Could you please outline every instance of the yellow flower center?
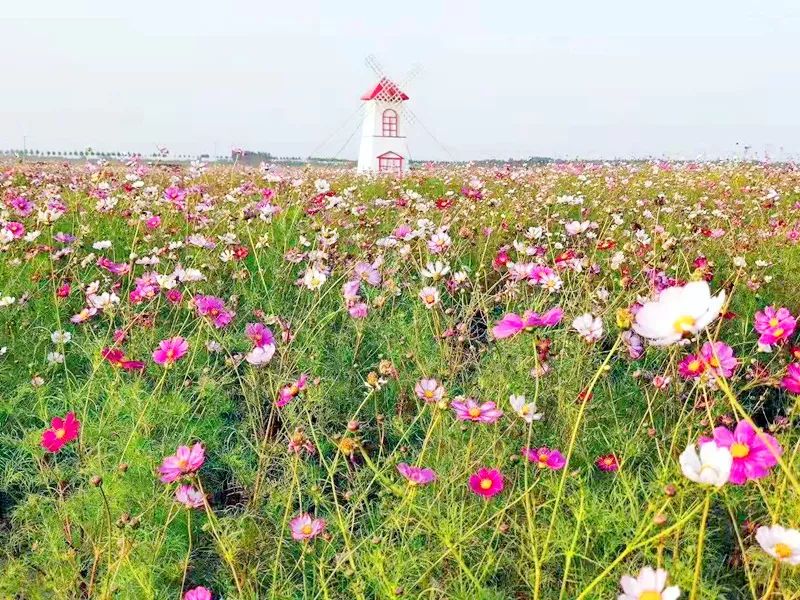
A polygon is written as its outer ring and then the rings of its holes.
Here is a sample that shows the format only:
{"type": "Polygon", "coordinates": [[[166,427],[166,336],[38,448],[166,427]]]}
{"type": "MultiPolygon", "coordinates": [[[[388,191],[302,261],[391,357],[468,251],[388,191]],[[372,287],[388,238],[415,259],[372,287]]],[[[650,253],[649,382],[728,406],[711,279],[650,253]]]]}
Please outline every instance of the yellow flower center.
{"type": "Polygon", "coordinates": [[[60,428],[55,430],[55,435],[57,439],[61,439],[65,437],[66,433],[65,429],[64,428],[60,428]]]}
{"type": "Polygon", "coordinates": [[[700,370],[702,366],[702,364],[699,360],[695,359],[695,360],[690,361],[688,365],[688,370],[691,372],[696,372],[700,370]]]}
{"type": "Polygon", "coordinates": [[[171,360],[174,358],[175,354],[175,353],[174,349],[171,348],[166,351],[166,355],[167,359],[171,360]]]}
{"type": "Polygon", "coordinates": [[[540,454],[538,458],[538,463],[540,467],[542,467],[546,466],[549,458],[550,457],[546,454],[540,454]]]}
{"type": "Polygon", "coordinates": [[[709,364],[713,367],[716,368],[720,367],[720,363],[719,359],[715,356],[714,356],[709,360],[709,364]]]}
{"type": "Polygon", "coordinates": [[[435,297],[431,294],[429,294],[425,296],[425,302],[429,304],[433,304],[435,301],[435,297]]]}
{"type": "Polygon", "coordinates": [[[735,458],[744,458],[748,456],[750,452],[749,446],[742,443],[736,442],[731,445],[730,449],[731,455],[735,458]]]}
{"type": "Polygon", "coordinates": [[[769,326],[772,327],[776,327],[779,323],[778,319],[773,317],[773,318],[769,320],[769,326]]]}
{"type": "Polygon", "coordinates": [[[777,338],[782,337],[785,331],[783,328],[779,327],[773,330],[773,336],[777,338]]]}
{"type": "Polygon", "coordinates": [[[485,478],[480,481],[480,488],[484,490],[487,490],[491,488],[493,484],[492,480],[488,478],[485,478]]]}
{"type": "Polygon", "coordinates": [[[179,468],[182,470],[184,470],[187,468],[188,464],[187,460],[183,459],[179,459],[177,463],[179,468]]]}
{"type": "Polygon", "coordinates": [[[481,410],[477,407],[473,407],[468,410],[468,413],[470,417],[475,418],[479,417],[481,414],[481,410]]]}
{"type": "Polygon", "coordinates": [[[662,596],[660,592],[649,590],[651,591],[646,591],[642,592],[639,596],[639,600],[661,600],[662,596]]]}
{"type": "Polygon", "coordinates": [[[676,333],[682,334],[690,331],[695,324],[695,320],[692,316],[684,315],[675,320],[673,324],[673,328],[676,333]]]}
{"type": "Polygon", "coordinates": [[[301,532],[306,535],[310,535],[311,534],[313,530],[311,525],[310,524],[306,524],[301,528],[301,532]]]}
{"type": "Polygon", "coordinates": [[[780,559],[785,559],[789,558],[792,554],[792,550],[787,544],[779,543],[774,546],[774,551],[780,559]]]}
{"type": "Polygon", "coordinates": [[[424,396],[427,398],[432,398],[433,396],[434,395],[432,390],[425,390],[424,392],[424,396]]]}

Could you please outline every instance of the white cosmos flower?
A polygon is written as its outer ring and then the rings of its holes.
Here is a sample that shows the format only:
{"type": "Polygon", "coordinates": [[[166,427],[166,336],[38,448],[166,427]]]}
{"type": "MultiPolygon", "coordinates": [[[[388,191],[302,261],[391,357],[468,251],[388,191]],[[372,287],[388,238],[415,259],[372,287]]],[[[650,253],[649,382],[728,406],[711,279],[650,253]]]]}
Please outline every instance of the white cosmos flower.
{"type": "Polygon", "coordinates": [[[303,278],[303,284],[310,290],[315,291],[320,289],[327,279],[327,275],[315,267],[309,267],[306,271],[303,278]]]}
{"type": "Polygon", "coordinates": [[[785,528],[779,525],[772,525],[771,527],[765,526],[759,527],[756,533],[756,539],[762,548],[766,553],[782,562],[786,562],[791,565],[796,565],[800,564],[800,531],[790,528],[785,528]]]}
{"type": "Polygon", "coordinates": [[[46,359],[49,364],[60,364],[64,362],[64,355],[61,353],[53,351],[48,353],[46,359]]]}
{"type": "Polygon", "coordinates": [[[678,342],[686,335],[694,335],[706,327],[717,318],[725,301],[725,291],[712,298],[708,284],[704,281],[695,281],[687,284],[682,287],[678,286],[667,288],[660,293],[658,300],[644,304],[637,313],[633,325],[634,331],[650,341],[653,345],[664,346],[678,342]]]}
{"type": "Polygon", "coordinates": [[[269,363],[275,352],[275,346],[272,344],[268,344],[264,346],[258,346],[254,348],[244,357],[246,361],[251,364],[257,366],[269,363]]]}
{"type": "Polygon", "coordinates": [[[430,278],[436,281],[440,280],[450,272],[450,266],[440,260],[435,262],[429,262],[421,271],[421,275],[426,278],[430,278]]]}
{"type": "Polygon", "coordinates": [[[712,485],[718,488],[722,487],[729,479],[733,458],[728,448],[719,446],[712,440],[701,444],[699,454],[692,443],[680,455],[679,460],[683,474],[692,481],[706,485],[712,485]]]}
{"type": "Polygon", "coordinates": [[[56,330],[51,335],[51,340],[53,344],[66,344],[70,342],[72,337],[71,333],[66,331],[56,330]]]}
{"type": "Polygon", "coordinates": [[[112,244],[110,240],[104,240],[96,242],[95,242],[92,247],[96,250],[101,250],[111,248],[112,244]]]}
{"type": "Polygon", "coordinates": [[[676,600],[680,595],[680,588],[676,586],[665,587],[668,575],[666,571],[662,569],[654,569],[650,567],[643,567],[636,578],[625,574],[621,579],[620,583],[624,593],[618,595],[618,600],[676,600]]]}
{"type": "Polygon", "coordinates": [[[509,402],[516,414],[529,424],[535,420],[539,420],[543,417],[543,413],[537,412],[537,407],[535,402],[526,402],[526,397],[523,395],[509,395],[509,402]]]}
{"type": "Polygon", "coordinates": [[[588,342],[593,342],[601,338],[603,334],[603,327],[601,319],[599,317],[595,317],[590,313],[587,313],[575,318],[572,323],[573,328],[588,342]]]}

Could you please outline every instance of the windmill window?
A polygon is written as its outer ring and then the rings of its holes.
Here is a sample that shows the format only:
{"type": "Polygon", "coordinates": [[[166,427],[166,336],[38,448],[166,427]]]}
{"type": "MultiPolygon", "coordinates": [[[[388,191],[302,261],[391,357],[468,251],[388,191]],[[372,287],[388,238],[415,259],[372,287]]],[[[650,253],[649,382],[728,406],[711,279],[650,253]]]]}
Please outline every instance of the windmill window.
{"type": "Polygon", "coordinates": [[[378,171],[381,172],[395,173],[397,174],[402,173],[403,158],[400,156],[393,153],[387,153],[378,157],[378,171]]]}
{"type": "Polygon", "coordinates": [[[396,111],[392,109],[387,109],[383,112],[382,119],[382,126],[383,136],[390,137],[398,137],[398,117],[396,111]]]}

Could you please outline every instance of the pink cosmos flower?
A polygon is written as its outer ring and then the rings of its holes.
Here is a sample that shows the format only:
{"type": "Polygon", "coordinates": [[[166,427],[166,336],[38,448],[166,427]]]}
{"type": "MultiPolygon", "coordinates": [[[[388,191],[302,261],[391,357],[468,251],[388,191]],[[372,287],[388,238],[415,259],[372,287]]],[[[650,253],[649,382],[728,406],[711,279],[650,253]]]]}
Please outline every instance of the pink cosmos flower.
{"type": "Polygon", "coordinates": [[[198,314],[208,318],[216,328],[223,328],[229,324],[235,315],[233,311],[226,309],[222,299],[214,296],[198,295],[194,297],[194,301],[198,314]]]}
{"type": "Polygon", "coordinates": [[[190,449],[188,446],[179,446],[175,454],[170,456],[165,457],[159,469],[161,476],[160,480],[164,483],[170,483],[175,481],[184,475],[193,473],[200,469],[204,462],[205,458],[205,454],[202,446],[199,442],[194,444],[190,449]]]}
{"type": "Polygon", "coordinates": [[[206,588],[202,586],[198,586],[186,592],[183,597],[183,600],[212,600],[212,595],[211,591],[206,588]]]}
{"type": "Polygon", "coordinates": [[[502,416],[503,412],[497,408],[495,403],[490,400],[479,405],[476,401],[471,398],[467,398],[463,401],[452,401],[451,406],[455,412],[455,415],[458,420],[465,420],[484,423],[494,423],[502,416]]]}
{"type": "Polygon", "coordinates": [[[504,487],[504,481],[502,473],[496,469],[488,469],[484,467],[480,469],[469,477],[469,487],[474,493],[487,499],[500,493],[504,487]]]}
{"type": "Polygon", "coordinates": [[[355,319],[364,319],[368,314],[368,305],[363,302],[357,302],[352,305],[347,309],[351,317],[355,319]]]}
{"type": "Polygon", "coordinates": [[[379,270],[375,265],[363,261],[356,264],[354,268],[354,271],[357,278],[375,287],[379,286],[381,281],[381,276],[379,270]]]}
{"type": "Polygon", "coordinates": [[[283,387],[279,392],[279,396],[276,402],[276,406],[280,408],[284,407],[299,395],[307,387],[308,375],[306,374],[302,374],[296,381],[289,385],[283,387]]]}
{"type": "Polygon", "coordinates": [[[415,394],[421,399],[428,403],[437,403],[443,399],[446,391],[442,384],[435,379],[431,378],[421,379],[415,386],[415,394]]]}
{"type": "Polygon", "coordinates": [[[294,518],[290,523],[290,527],[293,539],[299,541],[312,539],[322,533],[325,529],[326,524],[324,520],[319,518],[312,518],[307,512],[294,518]]]}
{"type": "Polygon", "coordinates": [[[566,463],[565,457],[556,449],[551,449],[547,447],[541,447],[536,449],[526,448],[522,448],[522,455],[529,460],[529,462],[534,463],[540,468],[547,468],[553,470],[559,470],[563,468],[566,463]]]}
{"type": "MultiPolygon", "coordinates": [[[[720,447],[728,448],[733,458],[733,463],[730,474],[729,481],[736,485],[743,485],[747,480],[760,479],[767,476],[771,468],[777,464],[777,458],[784,451],[778,441],[772,436],[763,432],[759,435],[749,422],[740,420],[733,432],[722,426],[714,428],[713,441],[720,447]]],[[[708,438],[700,437],[700,444],[713,440],[708,438]]]]}
{"type": "Polygon", "coordinates": [[[732,376],[738,364],[738,362],[734,355],[732,348],[723,342],[705,342],[701,348],[700,354],[709,369],[719,377],[728,378],[732,376]]]}
{"type": "Polygon", "coordinates": [[[497,339],[501,339],[511,337],[523,331],[532,331],[535,327],[550,326],[558,325],[563,317],[563,311],[559,307],[555,307],[540,315],[540,314],[530,311],[525,311],[521,317],[517,314],[511,313],[506,314],[495,326],[492,330],[493,336],[497,339]]]}
{"type": "Polygon", "coordinates": [[[763,311],[760,311],[755,314],[754,326],[757,332],[761,334],[759,340],[759,344],[766,345],[772,345],[786,340],[792,335],[796,327],[796,320],[785,307],[776,309],[772,306],[766,306],[763,311]]]}
{"type": "Polygon", "coordinates": [[[262,323],[248,323],[245,328],[246,335],[251,341],[255,347],[262,347],[275,344],[275,339],[270,329],[262,323]]]}
{"type": "Polygon", "coordinates": [[[176,501],[182,504],[188,508],[198,508],[204,506],[205,496],[199,490],[190,485],[180,485],[176,491],[175,496],[176,501]]]}
{"type": "Polygon", "coordinates": [[[68,412],[64,418],[58,417],[54,417],[51,421],[51,427],[47,429],[42,433],[41,444],[43,448],[49,452],[54,453],[59,452],[64,445],[77,438],[80,427],[80,423],[75,417],[74,412],[68,412]]]}
{"type": "Polygon", "coordinates": [[[423,468],[409,465],[405,463],[399,463],[396,468],[400,474],[408,480],[409,484],[414,485],[424,485],[432,482],[437,479],[437,475],[434,470],[427,468],[423,468]]]}
{"type": "Polygon", "coordinates": [[[152,353],[152,357],[155,363],[167,367],[169,367],[188,353],[188,343],[183,337],[177,336],[160,341],[157,349],[152,353]]]}
{"type": "Polygon", "coordinates": [[[680,376],[686,379],[692,379],[700,377],[705,371],[706,367],[706,363],[701,356],[691,354],[687,356],[680,362],[678,367],[680,376]]]}
{"type": "Polygon", "coordinates": [[[146,227],[151,230],[157,229],[161,225],[161,220],[160,216],[155,216],[148,218],[145,222],[146,227]]]}
{"type": "Polygon", "coordinates": [[[793,363],[788,365],[786,374],[781,382],[782,387],[791,393],[796,394],[800,394],[800,363],[793,363]]]}

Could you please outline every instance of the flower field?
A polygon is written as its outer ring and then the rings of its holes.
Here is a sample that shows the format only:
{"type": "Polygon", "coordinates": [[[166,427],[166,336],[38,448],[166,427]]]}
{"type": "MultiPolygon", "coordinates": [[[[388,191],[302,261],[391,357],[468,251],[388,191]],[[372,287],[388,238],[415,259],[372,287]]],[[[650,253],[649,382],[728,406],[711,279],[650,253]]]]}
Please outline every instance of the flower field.
{"type": "Polygon", "coordinates": [[[402,178],[357,177],[346,170],[241,166],[0,163],[0,597],[16,599],[83,598],[123,599],[378,598],[549,599],[800,598],[800,329],[800,173],[793,165],[655,163],[555,164],[532,168],[424,167],[402,178]]]}

